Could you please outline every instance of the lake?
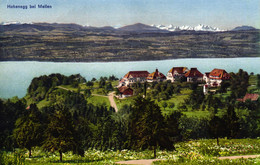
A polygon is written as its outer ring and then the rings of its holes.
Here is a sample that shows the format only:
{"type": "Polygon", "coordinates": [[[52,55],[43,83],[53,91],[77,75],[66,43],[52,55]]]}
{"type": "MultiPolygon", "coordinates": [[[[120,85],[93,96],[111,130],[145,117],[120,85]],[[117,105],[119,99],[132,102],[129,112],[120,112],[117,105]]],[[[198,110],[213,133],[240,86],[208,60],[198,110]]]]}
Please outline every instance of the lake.
{"type": "Polygon", "coordinates": [[[52,73],[60,73],[66,75],[77,74],[79,73],[88,80],[91,80],[93,77],[98,78],[102,76],[107,76],[114,75],[119,78],[123,77],[128,71],[141,70],[146,70],[153,73],[156,68],[165,75],[173,67],[184,66],[189,68],[193,67],[197,67],[200,72],[204,73],[209,72],[215,68],[224,69],[228,72],[237,72],[241,68],[249,73],[253,72],[256,74],[260,74],[260,57],[256,58],[212,58],[202,59],[198,58],[194,59],[175,59],[171,60],[151,61],[125,62],[104,62],[82,63],[76,63],[68,62],[64,63],[50,62],[0,62],[0,68],[1,72],[0,77],[0,98],[10,98],[14,96],[23,97],[25,96],[27,89],[33,78],[43,75],[48,75],[52,73]]]}

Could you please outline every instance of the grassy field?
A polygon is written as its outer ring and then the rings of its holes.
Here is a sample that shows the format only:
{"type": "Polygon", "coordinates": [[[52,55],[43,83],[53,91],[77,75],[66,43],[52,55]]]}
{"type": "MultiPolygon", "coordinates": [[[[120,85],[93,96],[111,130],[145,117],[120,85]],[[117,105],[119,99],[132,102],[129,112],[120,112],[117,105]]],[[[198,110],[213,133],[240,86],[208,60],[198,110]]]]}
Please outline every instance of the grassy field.
{"type": "Polygon", "coordinates": [[[88,104],[99,105],[104,105],[108,107],[110,107],[110,103],[108,97],[96,96],[92,96],[88,98],[87,99],[88,104]]]}
{"type": "MultiPolygon", "coordinates": [[[[215,139],[211,139],[205,140],[196,140],[177,143],[175,144],[176,150],[172,151],[158,150],[157,153],[157,159],[164,159],[161,161],[153,163],[156,164],[194,164],[198,165],[203,164],[234,164],[260,164],[260,159],[258,158],[253,159],[223,160],[218,160],[217,157],[221,156],[244,155],[256,155],[260,153],[260,139],[220,139],[220,145],[218,146],[215,139]]],[[[16,163],[20,161],[20,164],[87,164],[91,164],[95,165],[100,164],[113,164],[118,161],[125,160],[151,159],[153,155],[153,151],[148,150],[142,151],[123,150],[119,151],[115,151],[111,150],[103,151],[95,150],[93,149],[85,151],[84,157],[72,154],[72,152],[68,152],[63,154],[63,163],[59,162],[59,154],[55,152],[53,153],[48,153],[43,151],[39,148],[35,148],[32,153],[33,157],[28,159],[28,151],[24,150],[17,150],[14,152],[1,152],[0,161],[4,164],[12,164],[16,163]]]]}

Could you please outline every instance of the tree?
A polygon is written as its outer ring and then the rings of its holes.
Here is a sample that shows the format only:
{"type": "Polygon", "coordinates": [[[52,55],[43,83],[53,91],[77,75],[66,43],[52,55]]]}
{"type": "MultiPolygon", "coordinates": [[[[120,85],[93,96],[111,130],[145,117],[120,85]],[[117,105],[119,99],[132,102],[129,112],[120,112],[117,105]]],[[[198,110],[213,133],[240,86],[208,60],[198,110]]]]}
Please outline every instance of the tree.
{"type": "Polygon", "coordinates": [[[260,74],[257,74],[257,87],[260,88],[260,74]]]}
{"type": "Polygon", "coordinates": [[[73,124],[73,122],[72,117],[67,107],[66,107],[62,104],[57,104],[55,108],[56,111],[55,111],[53,115],[49,117],[49,123],[46,130],[45,131],[45,139],[43,144],[43,148],[51,152],[58,151],[60,155],[60,161],[62,161],[62,153],[65,152],[72,150],[76,147],[74,122],[73,124]]]}
{"type": "Polygon", "coordinates": [[[209,122],[209,132],[210,136],[217,139],[217,145],[219,145],[219,137],[225,136],[224,135],[224,131],[222,130],[225,130],[225,121],[221,118],[216,115],[217,114],[217,110],[216,107],[212,113],[211,118],[209,122]]]}
{"type": "Polygon", "coordinates": [[[164,109],[165,111],[165,109],[168,105],[167,102],[163,102],[162,105],[164,109]]]}
{"type": "Polygon", "coordinates": [[[165,124],[162,132],[160,136],[159,144],[162,149],[165,149],[170,150],[175,149],[174,147],[174,143],[177,141],[181,140],[181,131],[179,128],[179,121],[182,115],[182,113],[177,111],[174,111],[173,113],[165,118],[165,124]]]}
{"type": "Polygon", "coordinates": [[[159,146],[160,134],[162,133],[163,125],[163,121],[164,119],[161,113],[160,107],[152,101],[149,99],[143,98],[140,96],[135,99],[132,114],[130,118],[131,122],[131,144],[136,148],[146,149],[147,148],[153,148],[154,152],[154,157],[156,157],[156,151],[158,144],[159,146]]]}
{"type": "Polygon", "coordinates": [[[92,94],[90,89],[86,89],[84,92],[84,94],[87,96],[85,97],[90,97],[91,95],[92,94]]]}
{"type": "Polygon", "coordinates": [[[249,85],[249,76],[247,72],[242,70],[241,68],[238,73],[234,74],[234,73],[229,74],[231,75],[231,79],[230,83],[231,85],[230,87],[232,92],[232,96],[236,97],[234,98],[239,98],[243,97],[246,93],[247,92],[247,88],[249,85]]]}
{"type": "Polygon", "coordinates": [[[17,119],[15,124],[16,128],[14,130],[13,135],[19,147],[28,149],[29,151],[29,157],[31,157],[31,151],[32,147],[39,146],[41,142],[42,138],[42,133],[43,129],[42,128],[42,124],[40,120],[40,115],[41,115],[36,105],[31,103],[30,108],[26,114],[17,119]]]}
{"type": "Polygon", "coordinates": [[[169,103],[168,107],[172,109],[173,107],[174,109],[175,105],[172,101],[171,103],[169,103]]]}
{"type": "Polygon", "coordinates": [[[224,117],[226,125],[227,136],[231,138],[235,138],[238,133],[239,129],[239,119],[236,114],[234,107],[232,104],[228,104],[227,107],[227,111],[224,117]]]}
{"type": "Polygon", "coordinates": [[[87,81],[86,86],[90,86],[90,87],[94,85],[93,81],[87,81]]]}

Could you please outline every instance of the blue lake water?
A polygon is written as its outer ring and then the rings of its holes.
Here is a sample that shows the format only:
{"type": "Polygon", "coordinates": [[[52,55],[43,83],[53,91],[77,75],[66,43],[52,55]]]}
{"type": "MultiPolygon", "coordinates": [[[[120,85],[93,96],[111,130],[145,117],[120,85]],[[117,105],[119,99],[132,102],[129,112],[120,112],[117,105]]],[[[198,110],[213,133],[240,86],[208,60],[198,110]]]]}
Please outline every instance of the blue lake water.
{"type": "Polygon", "coordinates": [[[157,67],[160,72],[166,74],[172,67],[183,66],[190,68],[193,67],[197,67],[202,73],[209,72],[215,68],[224,69],[228,72],[237,72],[241,68],[249,73],[253,72],[256,74],[260,74],[260,58],[217,58],[201,59],[195,58],[197,59],[175,59],[171,60],[151,61],[125,62],[109,62],[77,63],[65,62],[67,63],[45,62],[0,62],[0,98],[10,98],[14,96],[22,97],[25,96],[28,87],[32,79],[39,76],[44,75],[48,75],[52,73],[60,73],[66,75],[77,74],[79,73],[88,80],[91,80],[93,77],[98,78],[102,76],[107,76],[114,75],[119,78],[123,77],[128,71],[133,70],[146,70],[149,72],[153,72],[157,67]]]}

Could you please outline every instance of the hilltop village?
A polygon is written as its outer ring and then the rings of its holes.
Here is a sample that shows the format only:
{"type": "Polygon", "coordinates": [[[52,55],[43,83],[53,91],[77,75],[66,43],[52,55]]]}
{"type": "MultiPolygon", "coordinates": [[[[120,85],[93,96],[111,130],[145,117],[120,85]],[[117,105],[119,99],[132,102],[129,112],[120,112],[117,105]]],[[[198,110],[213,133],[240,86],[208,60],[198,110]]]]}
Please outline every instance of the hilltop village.
{"type": "Polygon", "coordinates": [[[207,72],[203,74],[196,68],[191,68],[190,70],[186,67],[172,67],[168,72],[166,76],[157,69],[152,73],[147,72],[149,71],[129,71],[119,82],[118,86],[117,86],[120,93],[120,97],[122,98],[129,97],[133,95],[133,90],[131,87],[131,85],[138,82],[143,83],[147,82],[149,83],[156,82],[169,81],[173,83],[178,81],[185,82],[198,83],[202,85],[203,85],[203,91],[205,95],[214,90],[210,90],[210,88],[215,88],[221,86],[222,82],[230,79],[230,75],[223,69],[214,69],[210,72],[207,72]]]}

